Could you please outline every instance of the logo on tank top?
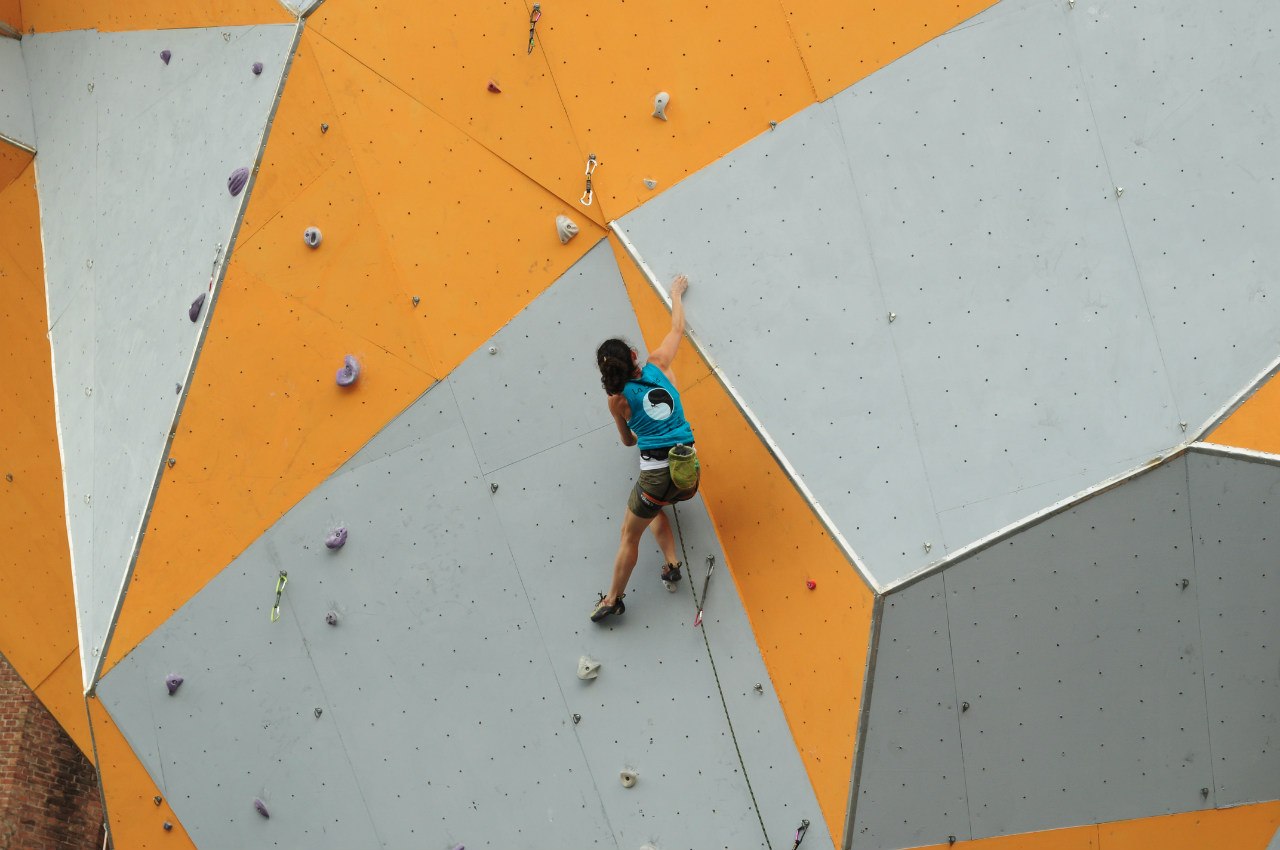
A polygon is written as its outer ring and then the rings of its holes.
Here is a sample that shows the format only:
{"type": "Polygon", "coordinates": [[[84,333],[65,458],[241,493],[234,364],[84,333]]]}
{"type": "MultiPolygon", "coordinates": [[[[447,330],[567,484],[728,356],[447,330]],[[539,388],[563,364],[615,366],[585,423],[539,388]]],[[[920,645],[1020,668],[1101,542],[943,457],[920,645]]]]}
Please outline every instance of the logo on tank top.
{"type": "Polygon", "coordinates": [[[646,414],[653,420],[662,421],[671,417],[674,411],[674,402],[671,395],[664,388],[653,388],[643,396],[643,407],[646,414]]]}

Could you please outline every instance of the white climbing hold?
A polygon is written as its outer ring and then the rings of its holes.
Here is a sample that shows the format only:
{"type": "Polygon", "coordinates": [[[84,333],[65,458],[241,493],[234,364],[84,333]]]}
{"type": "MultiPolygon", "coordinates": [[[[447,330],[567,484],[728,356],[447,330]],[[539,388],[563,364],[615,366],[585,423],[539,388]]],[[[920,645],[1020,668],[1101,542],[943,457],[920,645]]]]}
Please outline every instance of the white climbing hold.
{"type": "Polygon", "coordinates": [[[577,673],[578,678],[582,680],[591,680],[598,677],[601,665],[599,662],[588,656],[584,655],[579,658],[577,673]]]}
{"type": "Polygon", "coordinates": [[[666,122],[667,118],[665,111],[670,101],[670,94],[664,91],[655,94],[653,116],[666,122]]]}
{"type": "Polygon", "coordinates": [[[556,216],[556,229],[558,237],[562,244],[566,244],[579,233],[579,229],[575,222],[565,215],[561,214],[556,216]]]}
{"type": "Polygon", "coordinates": [[[634,770],[624,769],[619,774],[621,783],[626,788],[631,788],[638,782],[638,775],[634,770]]]}
{"type": "Polygon", "coordinates": [[[305,229],[303,236],[306,244],[313,249],[318,247],[321,243],[323,238],[322,234],[319,228],[313,226],[305,229]]]}
{"type": "Polygon", "coordinates": [[[643,181],[644,185],[650,190],[656,189],[657,181],[650,178],[644,178],[643,181]]]}

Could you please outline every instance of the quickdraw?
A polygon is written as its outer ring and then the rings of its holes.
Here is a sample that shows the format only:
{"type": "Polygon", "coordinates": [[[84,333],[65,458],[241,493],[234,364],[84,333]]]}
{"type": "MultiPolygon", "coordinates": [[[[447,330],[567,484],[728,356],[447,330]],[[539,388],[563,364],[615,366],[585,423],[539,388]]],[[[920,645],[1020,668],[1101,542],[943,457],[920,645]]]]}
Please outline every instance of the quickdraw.
{"type": "Polygon", "coordinates": [[[705,605],[707,593],[711,576],[715,563],[715,555],[707,555],[707,571],[702,588],[702,591],[698,600],[698,606],[696,616],[693,624],[695,628],[701,626],[703,619],[703,610],[705,605]]]}
{"type": "Polygon", "coordinates": [[[527,54],[531,54],[535,46],[535,33],[536,25],[541,17],[541,9],[540,4],[535,3],[532,8],[529,21],[529,36],[527,54]]]}
{"type": "Polygon", "coordinates": [[[600,163],[597,160],[596,156],[593,152],[588,158],[585,171],[586,177],[586,183],[584,193],[579,202],[585,206],[591,206],[593,198],[593,188],[592,177],[593,173],[600,163]]]}
{"type": "Polygon", "coordinates": [[[270,622],[276,622],[280,616],[280,606],[282,594],[287,583],[287,572],[283,570],[279,571],[275,595],[275,602],[271,611],[270,622]]]}
{"type": "Polygon", "coordinates": [[[810,822],[806,819],[803,819],[800,826],[797,830],[792,850],[797,850],[799,847],[809,827],[810,822]]]}

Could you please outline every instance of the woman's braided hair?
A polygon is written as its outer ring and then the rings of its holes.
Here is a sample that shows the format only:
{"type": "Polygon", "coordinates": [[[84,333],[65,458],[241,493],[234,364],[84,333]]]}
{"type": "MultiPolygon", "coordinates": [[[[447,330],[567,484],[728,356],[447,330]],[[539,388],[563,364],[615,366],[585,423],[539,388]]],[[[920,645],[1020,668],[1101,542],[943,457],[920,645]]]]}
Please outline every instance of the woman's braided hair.
{"type": "Polygon", "coordinates": [[[626,383],[631,379],[635,368],[632,358],[632,349],[624,340],[613,338],[602,343],[597,350],[597,363],[601,373],[601,383],[606,392],[610,395],[621,393],[626,383]]]}

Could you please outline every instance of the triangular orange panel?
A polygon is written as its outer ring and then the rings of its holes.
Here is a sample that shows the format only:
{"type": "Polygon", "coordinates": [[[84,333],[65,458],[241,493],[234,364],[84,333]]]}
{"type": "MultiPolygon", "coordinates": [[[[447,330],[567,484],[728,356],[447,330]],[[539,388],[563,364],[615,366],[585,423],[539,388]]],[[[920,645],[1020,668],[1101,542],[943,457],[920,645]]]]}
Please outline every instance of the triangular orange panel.
{"type": "Polygon", "coordinates": [[[1264,384],[1218,427],[1205,438],[1207,442],[1280,455],[1280,378],[1273,377],[1264,384]]]}
{"type": "Polygon", "coordinates": [[[22,31],[23,26],[20,0],[0,0],[0,24],[4,24],[17,31],[22,31]]]}
{"type": "Polygon", "coordinates": [[[35,171],[31,154],[0,142],[0,166],[21,165],[0,190],[0,288],[6,302],[0,312],[0,360],[10,365],[0,397],[0,535],[7,542],[0,552],[0,651],[82,748],[88,746],[80,680],[56,675],[69,658],[78,672],[76,617],[62,488],[61,461],[57,435],[35,171]]]}
{"type": "Polygon", "coordinates": [[[851,0],[834,4],[825,0],[782,0],[793,35],[806,64],[819,100],[825,100],[994,4],[994,0],[913,0],[909,2],[888,2],[884,0],[851,0]]]}
{"type": "MultiPolygon", "coordinates": [[[[447,8],[414,0],[384,0],[376,4],[331,1],[321,6],[308,22],[317,32],[422,106],[454,126],[569,203],[575,203],[585,188],[585,153],[579,148],[542,50],[527,51],[528,6],[516,0],[480,0],[447,8]]],[[[599,207],[579,209],[579,216],[603,223],[599,207]]]]}

